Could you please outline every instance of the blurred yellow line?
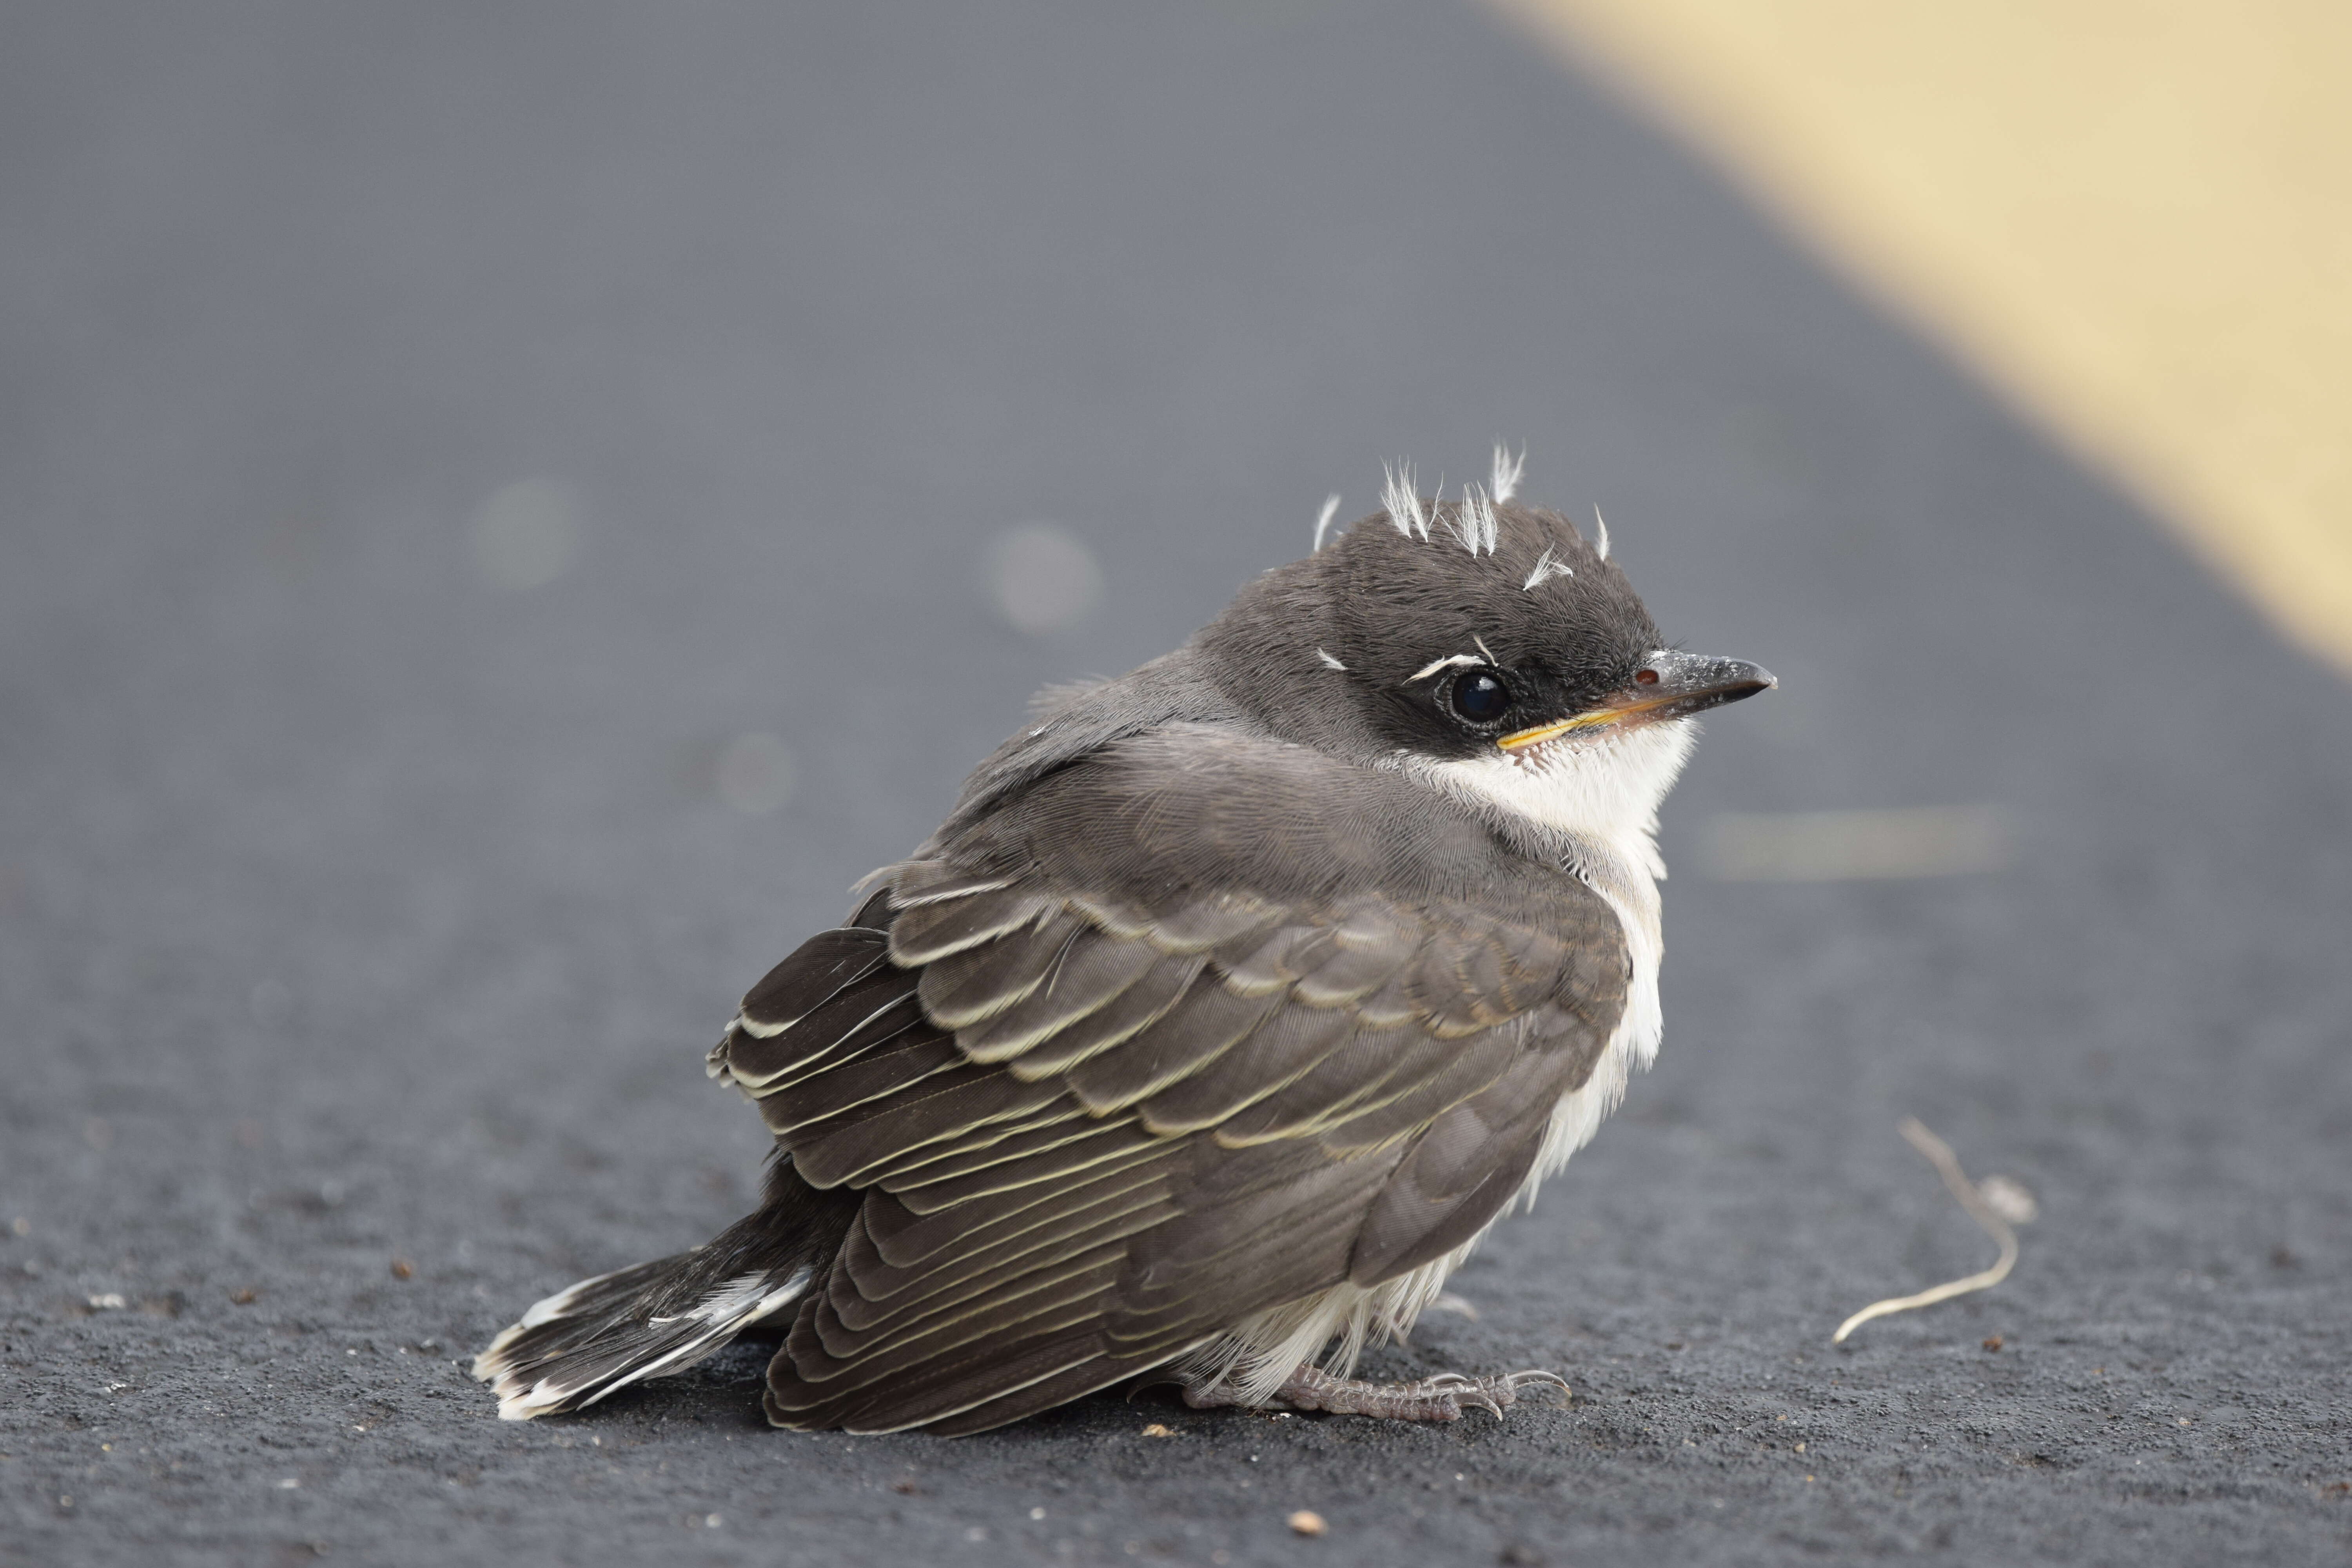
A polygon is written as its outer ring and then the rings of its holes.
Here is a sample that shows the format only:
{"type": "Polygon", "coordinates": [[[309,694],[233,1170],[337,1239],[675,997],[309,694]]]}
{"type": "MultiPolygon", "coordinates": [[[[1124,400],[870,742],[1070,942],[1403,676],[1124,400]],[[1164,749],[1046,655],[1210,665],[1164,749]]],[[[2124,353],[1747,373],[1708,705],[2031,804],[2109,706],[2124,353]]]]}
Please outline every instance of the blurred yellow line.
{"type": "Polygon", "coordinates": [[[2307,646],[2352,671],[2352,0],[1491,0],[1576,58],[1624,79],[1806,238],[1948,345],[1997,389],[2135,493],[2307,646]]]}

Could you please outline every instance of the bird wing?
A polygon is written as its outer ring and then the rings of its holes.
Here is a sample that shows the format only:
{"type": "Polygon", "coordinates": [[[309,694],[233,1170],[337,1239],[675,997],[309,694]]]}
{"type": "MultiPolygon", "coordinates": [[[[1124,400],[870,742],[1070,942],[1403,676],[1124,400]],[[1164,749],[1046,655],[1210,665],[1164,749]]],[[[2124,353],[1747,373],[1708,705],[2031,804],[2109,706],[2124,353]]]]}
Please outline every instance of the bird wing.
{"type": "MultiPolygon", "coordinates": [[[[1045,854],[1010,868],[943,854],[899,866],[848,926],[814,937],[755,987],[712,1058],[712,1070],[750,1094],[804,1181],[865,1194],[824,1288],[804,1304],[771,1378],[770,1411],[787,1425],[977,1431],[1164,1363],[1256,1312],[1349,1283],[1376,1286],[1459,1247],[1501,1211],[1534,1161],[1554,1105],[1588,1079],[1622,1010],[1627,972],[1622,932],[1604,902],[1565,874],[1504,910],[1418,888],[1262,890],[1207,885],[1082,889],[1045,854]]],[[[1103,831],[1139,831],[1135,815],[1110,814],[1103,831]]]]}

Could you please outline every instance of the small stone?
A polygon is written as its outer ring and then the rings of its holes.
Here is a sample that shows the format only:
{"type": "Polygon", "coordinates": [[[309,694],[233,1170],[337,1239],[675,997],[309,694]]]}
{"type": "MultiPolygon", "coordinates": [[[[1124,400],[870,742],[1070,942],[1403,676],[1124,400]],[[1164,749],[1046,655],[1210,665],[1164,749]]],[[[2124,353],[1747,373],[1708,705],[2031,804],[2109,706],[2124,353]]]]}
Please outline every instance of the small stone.
{"type": "Polygon", "coordinates": [[[1327,1533],[1328,1527],[1323,1517],[1313,1510],[1300,1510],[1289,1515],[1287,1521],[1288,1527],[1297,1534],[1307,1537],[1319,1537],[1327,1533]]]}
{"type": "Polygon", "coordinates": [[[390,1262],[390,1272],[395,1279],[408,1279],[414,1276],[415,1269],[414,1263],[406,1258],[395,1257],[390,1262]]]}
{"type": "Polygon", "coordinates": [[[1175,1431],[1166,1425],[1155,1422],[1148,1425],[1141,1430],[1141,1436],[1148,1437],[1165,1438],[1176,1436],[1175,1431]]]}
{"type": "Polygon", "coordinates": [[[1982,1347],[1986,1352],[1997,1353],[2003,1349],[2005,1342],[2004,1336],[1995,1333],[1982,1341],[1982,1347]]]}

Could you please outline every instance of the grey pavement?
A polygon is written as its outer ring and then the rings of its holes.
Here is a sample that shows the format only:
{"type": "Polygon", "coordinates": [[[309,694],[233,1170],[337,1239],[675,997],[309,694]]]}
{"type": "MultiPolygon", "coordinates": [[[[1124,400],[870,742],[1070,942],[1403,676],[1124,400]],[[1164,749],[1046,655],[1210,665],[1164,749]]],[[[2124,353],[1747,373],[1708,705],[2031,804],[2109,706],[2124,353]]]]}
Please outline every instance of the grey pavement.
{"type": "Polygon", "coordinates": [[[1161,6],[237,4],[16,5],[0,17],[0,1562],[33,1563],[2340,1563],[2352,1541],[2352,690],[2282,642],[2140,513],[1809,258],[1606,89],[1573,79],[1475,9],[1237,0],[1161,6]],[[1376,1371],[1561,1369],[1574,1403],[1437,1429],[1099,1399],[974,1440],[780,1434],[759,1422],[755,1350],[561,1422],[503,1425],[457,1362],[547,1289],[701,1239],[747,1205],[763,1144],[755,1114],[703,1078],[699,1058],[747,984],[927,830],[1038,684],[1128,667],[1174,644],[1252,574],[1302,552],[1327,489],[1368,511],[1384,458],[1470,478],[1496,436],[1529,446],[1529,498],[1608,512],[1619,555],[1673,637],[1774,668],[1784,689],[1718,717],[1668,813],[1666,1049],[1596,1142],[1457,1278],[1479,1316],[1438,1315],[1376,1371]],[[1710,880],[1704,828],[1717,813],[1946,805],[2003,810],[2018,852],[1990,874],[1822,884],[1710,880]],[[1827,1338],[1856,1305],[1981,1266],[1989,1247],[1894,1130],[1908,1112],[2042,1199],[2015,1276],[1995,1292],[1827,1338]],[[1101,563],[1101,604],[1070,630],[1015,631],[983,586],[991,542],[1036,521],[1066,528],[1101,563]]]}

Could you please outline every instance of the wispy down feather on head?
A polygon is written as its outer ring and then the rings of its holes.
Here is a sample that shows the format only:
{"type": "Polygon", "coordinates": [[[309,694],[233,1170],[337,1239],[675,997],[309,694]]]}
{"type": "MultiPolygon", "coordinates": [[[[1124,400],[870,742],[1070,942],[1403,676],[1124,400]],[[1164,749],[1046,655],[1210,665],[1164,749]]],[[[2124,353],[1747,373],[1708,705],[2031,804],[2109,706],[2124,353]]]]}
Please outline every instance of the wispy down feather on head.
{"type": "Polygon", "coordinates": [[[1327,532],[1336,515],[1342,500],[1341,495],[1336,491],[1327,497],[1320,511],[1315,530],[1312,552],[1318,552],[1323,547],[1327,532]]]}
{"type": "Polygon", "coordinates": [[[1541,552],[1522,585],[1524,591],[1531,592],[1552,577],[1573,577],[1575,574],[1570,566],[1555,559],[1553,550],[1548,545],[1541,552]]]}
{"type": "Polygon", "coordinates": [[[1465,485],[1463,500],[1444,521],[1450,533],[1472,554],[1493,553],[1499,541],[1499,525],[1492,504],[1475,484],[1465,485]]]}
{"type": "Polygon", "coordinates": [[[1401,535],[1426,542],[1431,537],[1430,521],[1422,506],[1411,462],[1404,462],[1384,468],[1384,481],[1381,499],[1384,512],[1401,535]]]}
{"type": "Polygon", "coordinates": [[[1442,525],[1454,541],[1473,555],[1493,553],[1499,543],[1499,524],[1494,510],[1498,498],[1474,483],[1465,484],[1461,503],[1448,510],[1439,494],[1426,509],[1415,488],[1412,465],[1401,462],[1386,468],[1381,498],[1384,511],[1400,535],[1425,542],[1432,541],[1433,527],[1442,525]]]}
{"type": "MultiPolygon", "coordinates": [[[[1442,480],[1438,494],[1424,496],[1417,490],[1413,465],[1402,459],[1386,466],[1380,497],[1384,516],[1399,538],[1411,542],[1452,542],[1472,557],[1517,556],[1508,568],[1521,590],[1531,594],[1549,582],[1578,579],[1580,572],[1590,577],[1597,563],[1609,561],[1611,542],[1607,525],[1596,508],[1594,531],[1588,540],[1566,519],[1546,510],[1523,507],[1513,500],[1525,472],[1526,453],[1496,445],[1487,484],[1465,483],[1458,502],[1444,500],[1442,480]],[[1528,517],[1549,518],[1549,535],[1525,536],[1528,517]],[[1506,552],[1503,537],[1507,524],[1519,542],[1506,552]]],[[[1318,553],[1341,535],[1333,529],[1339,497],[1328,498],[1315,531],[1318,553]]]]}
{"type": "Polygon", "coordinates": [[[1493,503],[1505,505],[1513,500],[1524,470],[1526,452],[1524,447],[1514,457],[1503,444],[1497,443],[1493,451],[1489,487],[1493,503]]]}

